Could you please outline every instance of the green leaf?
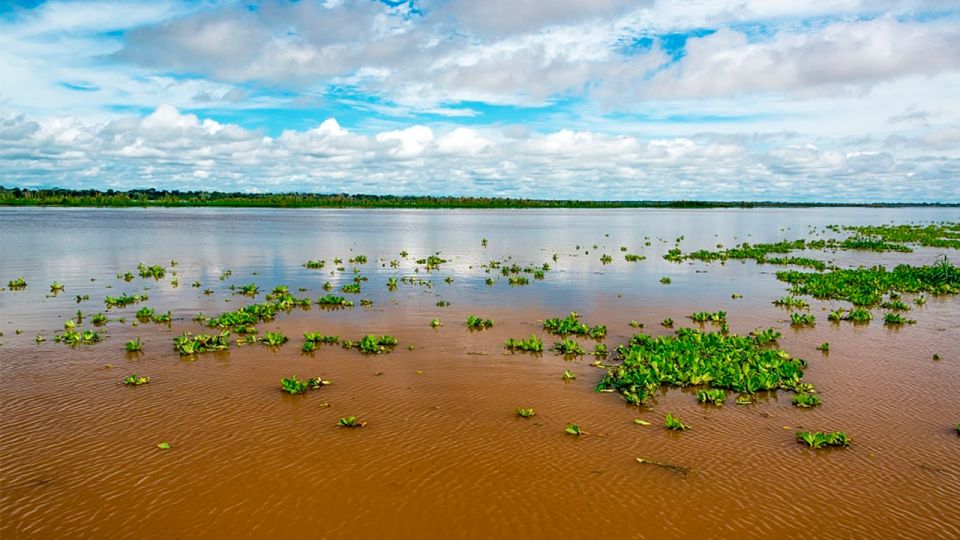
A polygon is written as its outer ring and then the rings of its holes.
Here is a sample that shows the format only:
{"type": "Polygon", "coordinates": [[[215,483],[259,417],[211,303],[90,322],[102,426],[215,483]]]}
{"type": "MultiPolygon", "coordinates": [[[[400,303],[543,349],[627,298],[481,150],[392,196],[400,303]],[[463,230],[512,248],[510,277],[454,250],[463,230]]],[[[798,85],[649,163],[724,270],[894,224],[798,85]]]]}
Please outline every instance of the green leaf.
{"type": "Polygon", "coordinates": [[[161,442],[157,444],[157,448],[162,449],[170,449],[171,447],[170,443],[166,442],[161,442]]]}

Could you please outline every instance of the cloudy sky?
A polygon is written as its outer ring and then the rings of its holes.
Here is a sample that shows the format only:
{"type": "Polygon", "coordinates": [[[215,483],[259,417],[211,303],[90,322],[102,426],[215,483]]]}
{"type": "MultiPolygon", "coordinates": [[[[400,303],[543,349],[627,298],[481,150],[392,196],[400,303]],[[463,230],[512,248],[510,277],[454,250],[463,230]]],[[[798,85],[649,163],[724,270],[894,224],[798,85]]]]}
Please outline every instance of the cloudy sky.
{"type": "Polygon", "coordinates": [[[554,198],[871,201],[960,201],[960,2],[892,0],[530,0],[72,1],[0,0],[0,185],[117,188],[149,187],[186,189],[473,195],[554,198]]]}

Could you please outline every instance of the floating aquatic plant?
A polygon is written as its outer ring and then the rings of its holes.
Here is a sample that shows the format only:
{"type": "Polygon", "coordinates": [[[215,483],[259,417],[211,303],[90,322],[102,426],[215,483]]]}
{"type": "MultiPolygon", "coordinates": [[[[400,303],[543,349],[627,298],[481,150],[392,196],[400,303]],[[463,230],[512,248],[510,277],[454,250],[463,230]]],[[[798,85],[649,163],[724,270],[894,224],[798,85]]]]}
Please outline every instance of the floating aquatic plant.
{"type": "Polygon", "coordinates": [[[585,433],[581,429],[578,424],[568,424],[565,429],[565,433],[576,436],[581,436],[585,433]]]}
{"type": "Polygon", "coordinates": [[[661,277],[660,282],[661,284],[668,285],[672,283],[672,281],[670,277],[664,276],[665,277],[661,277]]]}
{"type": "Polygon", "coordinates": [[[773,304],[781,307],[785,307],[789,309],[797,308],[798,309],[805,309],[809,307],[808,302],[803,299],[788,295],[772,301],[773,304]]]}
{"type": "Polygon", "coordinates": [[[64,284],[58,281],[54,281],[50,286],[50,292],[54,294],[59,294],[57,293],[63,292],[65,287],[64,284]]]}
{"type": "Polygon", "coordinates": [[[339,427],[356,428],[362,427],[366,425],[366,422],[362,422],[358,420],[356,416],[347,416],[339,419],[338,424],[339,427]]]}
{"type": "Polygon", "coordinates": [[[109,308],[120,307],[124,307],[128,305],[142,302],[148,300],[148,296],[145,294],[126,295],[125,293],[116,297],[106,296],[104,300],[107,307],[109,308]]]}
{"type": "Polygon", "coordinates": [[[12,290],[21,290],[27,287],[27,283],[24,277],[20,277],[13,280],[8,281],[8,288],[12,290]]]}
{"type": "Polygon", "coordinates": [[[143,376],[139,376],[134,373],[121,380],[122,385],[134,386],[138,386],[150,383],[150,377],[143,376]]]}
{"type": "Polygon", "coordinates": [[[316,304],[327,307],[352,307],[354,303],[341,296],[331,295],[327,295],[317,299],[316,304]]]}
{"type": "Polygon", "coordinates": [[[851,445],[851,440],[845,433],[840,431],[836,432],[818,432],[798,431],[796,434],[797,441],[806,445],[810,448],[815,449],[831,446],[845,447],[851,445]]]}
{"type": "Polygon", "coordinates": [[[179,336],[174,337],[174,348],[181,356],[185,356],[200,353],[227,350],[229,347],[229,331],[224,331],[219,334],[200,334],[194,335],[186,332],[179,336]]]}
{"type": "Polygon", "coordinates": [[[292,395],[305,393],[310,387],[310,385],[308,381],[299,380],[296,375],[294,375],[288,378],[281,378],[281,390],[292,395]]]}
{"type": "Polygon", "coordinates": [[[907,319],[902,315],[898,313],[893,312],[885,313],[884,320],[884,325],[897,326],[907,324],[915,324],[916,321],[907,319]]]}
{"type": "Polygon", "coordinates": [[[690,429],[690,426],[682,422],[679,417],[675,416],[670,413],[666,413],[664,423],[666,429],[677,431],[684,431],[690,429]]]}
{"type": "Polygon", "coordinates": [[[726,394],[723,389],[709,388],[698,390],[697,397],[698,401],[702,403],[710,403],[717,406],[721,406],[725,402],[726,394]]]}
{"type": "Polygon", "coordinates": [[[576,380],[576,376],[572,371],[568,370],[564,370],[562,377],[564,381],[576,380]]]}
{"type": "Polygon", "coordinates": [[[673,327],[674,323],[673,319],[671,318],[667,318],[662,321],[661,320],[661,325],[668,328],[673,327]]]}
{"type": "Polygon", "coordinates": [[[341,343],[345,344],[349,343],[350,347],[357,348],[362,352],[366,354],[385,354],[391,352],[398,343],[398,341],[395,337],[387,335],[378,336],[376,335],[365,335],[360,340],[353,342],[345,340],[341,343]]]}
{"type": "Polygon", "coordinates": [[[813,314],[805,313],[799,313],[795,312],[790,314],[791,325],[796,327],[807,326],[813,326],[815,323],[815,317],[813,314]]]}
{"type": "Polygon", "coordinates": [[[585,351],[579,343],[572,339],[568,338],[565,338],[560,341],[555,342],[551,349],[556,352],[565,356],[570,355],[584,355],[585,351]]]}
{"type": "Polygon", "coordinates": [[[163,278],[166,273],[166,269],[160,265],[154,265],[148,266],[142,263],[138,263],[138,271],[141,278],[153,278],[158,280],[163,278]]]}
{"type": "Polygon", "coordinates": [[[579,320],[580,315],[575,312],[571,312],[566,318],[550,318],[545,320],[543,324],[544,329],[553,334],[562,336],[570,334],[583,335],[595,339],[601,339],[607,335],[607,327],[604,325],[599,325],[591,326],[579,320]]]}
{"type": "Polygon", "coordinates": [[[718,311],[714,312],[696,312],[688,316],[692,320],[695,322],[710,322],[721,323],[726,321],[726,312],[722,311],[718,311]]]}
{"type": "Polygon", "coordinates": [[[821,398],[815,394],[809,393],[798,393],[793,396],[792,401],[793,405],[802,408],[812,408],[822,404],[821,398]]]}
{"type": "Polygon", "coordinates": [[[534,408],[517,408],[515,412],[517,416],[524,418],[529,418],[535,415],[534,408]]]}
{"type": "Polygon", "coordinates": [[[138,337],[133,340],[127,341],[125,344],[125,350],[128,352],[141,352],[143,347],[142,341],[140,337],[138,337]]]}
{"type": "Polygon", "coordinates": [[[529,339],[518,339],[508,338],[505,343],[505,348],[512,351],[537,352],[543,352],[543,342],[540,338],[533,334],[532,333],[529,339]]]}
{"type": "Polygon", "coordinates": [[[287,342],[288,338],[280,332],[266,332],[261,342],[266,345],[275,347],[280,346],[287,342]]]}
{"type": "Polygon", "coordinates": [[[55,341],[73,346],[78,345],[87,345],[96,343],[102,340],[102,336],[98,332],[90,330],[85,330],[79,332],[71,328],[66,330],[61,334],[55,336],[55,341]]]}
{"type": "Polygon", "coordinates": [[[466,325],[468,329],[473,330],[482,330],[490,328],[494,325],[494,321],[491,319],[484,319],[473,315],[469,315],[466,320],[466,325]]]}

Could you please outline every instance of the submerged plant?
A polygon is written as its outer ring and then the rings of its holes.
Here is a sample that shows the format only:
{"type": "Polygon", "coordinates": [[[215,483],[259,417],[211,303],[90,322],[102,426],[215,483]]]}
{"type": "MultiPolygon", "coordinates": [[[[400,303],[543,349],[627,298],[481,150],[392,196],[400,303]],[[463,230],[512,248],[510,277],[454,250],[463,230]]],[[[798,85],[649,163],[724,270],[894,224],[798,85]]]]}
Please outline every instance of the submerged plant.
{"type": "Polygon", "coordinates": [[[666,413],[664,423],[666,429],[677,431],[684,431],[690,429],[690,426],[682,422],[679,417],[675,416],[670,413],[666,413]]]}
{"type": "Polygon", "coordinates": [[[815,449],[831,446],[846,447],[850,445],[851,441],[849,437],[843,431],[833,432],[820,432],[798,431],[796,434],[797,441],[806,445],[810,448],[815,449]]]}

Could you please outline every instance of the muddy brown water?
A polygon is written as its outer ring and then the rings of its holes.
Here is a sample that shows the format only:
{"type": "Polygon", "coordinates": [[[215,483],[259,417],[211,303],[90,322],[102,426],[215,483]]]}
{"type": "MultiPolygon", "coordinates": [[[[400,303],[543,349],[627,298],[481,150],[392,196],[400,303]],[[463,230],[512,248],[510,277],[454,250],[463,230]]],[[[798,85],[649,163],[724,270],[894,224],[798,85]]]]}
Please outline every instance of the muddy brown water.
{"type": "MultiPolygon", "coordinates": [[[[377,211],[1,209],[2,283],[23,275],[30,285],[23,291],[0,291],[0,405],[0,535],[4,538],[382,537],[395,538],[472,537],[783,538],[960,538],[960,339],[960,297],[934,297],[908,314],[917,324],[891,330],[876,320],[867,326],[828,324],[825,311],[842,303],[811,301],[817,327],[795,331],[770,301],[786,293],[772,266],[668,263],[660,257],[683,234],[683,249],[809,236],[809,226],[960,219],[951,209],[647,211],[377,211]],[[762,396],[755,405],[700,406],[692,390],[665,389],[644,408],[628,406],[618,394],[592,391],[603,371],[589,364],[594,358],[503,353],[503,340],[535,334],[552,344],[540,321],[575,310],[590,324],[608,324],[610,350],[637,331],[626,323],[637,319],[654,335],[668,333],[658,322],[670,316],[678,326],[694,326],[685,316],[696,310],[726,310],[734,333],[772,326],[784,333],[780,347],[810,362],[804,380],[814,383],[825,403],[812,411],[794,408],[786,391],[762,396]],[[353,273],[330,275],[334,256],[368,255],[360,297],[374,300],[373,308],[296,310],[258,328],[282,331],[293,339],[278,350],[256,345],[182,359],[172,349],[173,335],[202,331],[191,315],[220,313],[253,302],[228,290],[230,284],[258,283],[264,293],[283,282],[297,295],[322,296],[325,280],[340,287],[353,273]],[[401,343],[391,354],[371,356],[329,345],[301,355],[301,335],[308,330],[354,338],[370,333],[395,335],[401,343]],[[480,264],[510,255],[520,264],[549,262],[554,269],[525,287],[486,286],[480,264]],[[127,319],[106,324],[103,343],[70,348],[51,338],[78,309],[127,319]],[[798,430],[845,430],[855,443],[847,449],[810,451],[794,441],[798,430]],[[179,282],[116,278],[116,272],[136,271],[137,262],[168,265],[175,258],[179,282]],[[333,384],[298,397],[280,393],[278,379],[293,374],[331,379],[333,384]],[[173,325],[130,324],[142,304],[174,313],[173,325]],[[146,291],[149,302],[107,312],[103,295],[146,291]],[[438,271],[414,273],[412,260],[437,251],[451,260],[438,271]],[[471,333],[462,324],[469,313],[496,319],[493,329],[471,333]],[[386,276],[411,276],[432,280],[433,287],[404,284],[388,292],[386,276]],[[673,434],[662,426],[665,412],[679,415],[693,430],[673,434]],[[129,389],[116,382],[132,372],[152,377],[149,385],[129,389]],[[368,423],[361,429],[337,428],[337,419],[352,414],[368,423]],[[145,342],[142,355],[124,354],[123,342],[138,336],[145,342]],[[620,245],[649,258],[636,264],[623,261],[620,245]],[[324,271],[308,271],[304,261],[326,258],[324,271]],[[67,285],[63,294],[48,296],[53,279],[67,285]],[[515,417],[516,407],[533,407],[533,419],[515,417]],[[587,433],[578,438],[563,433],[574,422],[587,433]],[[683,470],[638,463],[637,457],[673,465],[683,470]],[[577,374],[574,382],[561,380],[565,368],[577,374]],[[600,253],[613,255],[613,264],[599,264],[600,253]],[[445,324],[434,331],[428,322],[436,316],[445,324]],[[829,355],[815,348],[829,341],[829,355]]],[[[956,252],[919,249],[912,254],[816,253],[841,265],[925,263],[956,252]]]]}

